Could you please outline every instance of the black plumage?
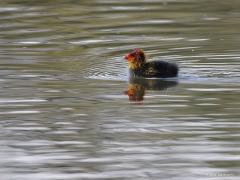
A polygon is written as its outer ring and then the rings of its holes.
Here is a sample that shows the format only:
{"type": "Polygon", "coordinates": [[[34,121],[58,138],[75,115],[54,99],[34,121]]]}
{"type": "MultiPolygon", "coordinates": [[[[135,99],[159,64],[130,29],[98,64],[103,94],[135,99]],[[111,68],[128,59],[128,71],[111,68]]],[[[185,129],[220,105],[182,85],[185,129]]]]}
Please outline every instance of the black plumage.
{"type": "Polygon", "coordinates": [[[155,78],[161,78],[176,77],[178,74],[178,68],[176,64],[167,62],[165,61],[149,61],[151,62],[146,62],[142,63],[142,65],[137,68],[134,69],[130,68],[130,74],[134,76],[137,76],[151,78],[157,77],[155,78]]]}

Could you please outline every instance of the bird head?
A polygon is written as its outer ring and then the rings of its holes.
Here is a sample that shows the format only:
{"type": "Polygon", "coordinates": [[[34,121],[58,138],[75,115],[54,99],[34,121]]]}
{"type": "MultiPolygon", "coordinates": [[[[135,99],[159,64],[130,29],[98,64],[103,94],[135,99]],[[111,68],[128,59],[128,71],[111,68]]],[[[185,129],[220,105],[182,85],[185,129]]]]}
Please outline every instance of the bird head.
{"type": "Polygon", "coordinates": [[[124,59],[128,61],[128,65],[130,69],[136,69],[142,66],[142,63],[143,65],[146,61],[146,57],[142,49],[137,48],[137,49],[134,50],[126,55],[125,55],[124,59]]]}

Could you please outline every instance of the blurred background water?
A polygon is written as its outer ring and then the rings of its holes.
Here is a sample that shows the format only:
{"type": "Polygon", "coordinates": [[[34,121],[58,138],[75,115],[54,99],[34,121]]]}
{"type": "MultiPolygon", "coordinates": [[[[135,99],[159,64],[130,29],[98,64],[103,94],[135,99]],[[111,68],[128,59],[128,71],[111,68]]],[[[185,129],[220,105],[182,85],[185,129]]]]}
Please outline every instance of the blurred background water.
{"type": "Polygon", "coordinates": [[[7,180],[20,179],[147,179],[185,179],[239,179],[240,157],[240,44],[240,0],[130,0],[126,1],[110,0],[58,0],[54,1],[0,0],[0,7],[0,166],[1,179],[7,180]],[[180,68],[179,78],[170,80],[151,80],[141,79],[129,80],[127,66],[122,57],[134,48],[140,48],[145,50],[151,60],[165,60],[177,63],[180,68]]]}

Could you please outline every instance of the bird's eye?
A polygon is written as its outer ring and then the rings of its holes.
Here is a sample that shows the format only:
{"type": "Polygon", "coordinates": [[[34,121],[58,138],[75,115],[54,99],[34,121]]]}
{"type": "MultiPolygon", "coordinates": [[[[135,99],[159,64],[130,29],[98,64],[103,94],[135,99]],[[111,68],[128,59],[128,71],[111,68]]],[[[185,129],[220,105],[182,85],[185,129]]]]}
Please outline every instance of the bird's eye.
{"type": "Polygon", "coordinates": [[[139,58],[143,63],[145,60],[145,55],[142,53],[139,54],[139,58]]]}

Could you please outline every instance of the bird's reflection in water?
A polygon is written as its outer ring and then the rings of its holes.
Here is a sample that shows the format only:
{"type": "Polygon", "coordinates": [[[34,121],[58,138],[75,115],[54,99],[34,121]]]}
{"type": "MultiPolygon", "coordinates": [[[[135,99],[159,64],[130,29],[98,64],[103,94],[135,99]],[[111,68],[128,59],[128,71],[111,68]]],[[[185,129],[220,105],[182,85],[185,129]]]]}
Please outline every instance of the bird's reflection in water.
{"type": "Polygon", "coordinates": [[[137,102],[145,100],[144,99],[145,91],[148,90],[155,90],[159,91],[164,90],[170,87],[176,86],[178,84],[177,80],[163,79],[151,79],[141,78],[133,77],[135,78],[130,78],[128,88],[124,93],[129,96],[129,101],[137,102]]]}

